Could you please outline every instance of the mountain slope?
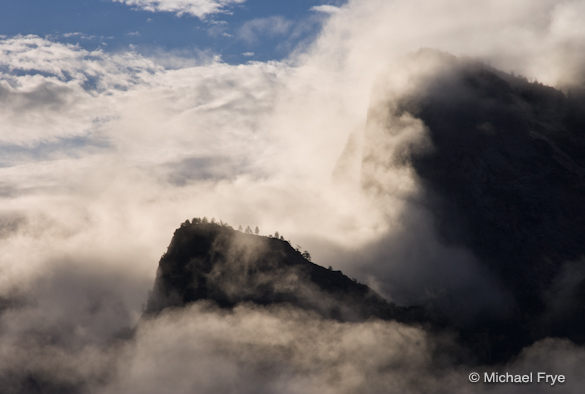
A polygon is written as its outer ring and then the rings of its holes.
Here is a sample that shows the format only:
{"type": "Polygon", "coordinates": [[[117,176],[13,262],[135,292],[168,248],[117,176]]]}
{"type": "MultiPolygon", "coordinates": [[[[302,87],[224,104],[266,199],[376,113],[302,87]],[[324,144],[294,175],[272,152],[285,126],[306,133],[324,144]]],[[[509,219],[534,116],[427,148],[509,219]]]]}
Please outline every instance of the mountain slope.
{"type": "MultiPolygon", "coordinates": [[[[417,86],[385,108],[394,120],[406,115],[419,119],[425,125],[425,146],[414,144],[399,152],[388,152],[384,155],[367,154],[380,144],[379,136],[365,135],[365,152],[362,173],[366,189],[385,190],[378,176],[368,170],[399,165],[410,166],[423,190],[425,204],[432,216],[436,232],[444,244],[469,250],[512,296],[509,314],[499,321],[491,317],[479,318],[460,328],[469,341],[484,341],[486,348],[499,348],[496,353],[509,354],[538,339],[548,336],[566,337],[581,343],[585,341],[585,186],[585,96],[580,88],[565,93],[526,79],[505,73],[480,63],[426,50],[415,55],[414,63],[423,64],[431,62],[438,64],[431,72],[413,76],[411,83],[417,86]]],[[[393,130],[385,130],[387,138],[392,138],[393,130]]]]}
{"type": "Polygon", "coordinates": [[[400,308],[387,302],[366,286],[347,277],[340,272],[324,268],[308,261],[285,240],[242,233],[224,225],[203,222],[195,218],[192,223],[186,222],[176,231],[165,255],[161,258],[154,287],[147,304],[146,314],[155,314],[168,307],[179,307],[200,300],[210,300],[222,307],[231,307],[243,302],[250,302],[262,305],[285,303],[315,312],[325,317],[346,321],[358,321],[373,317],[411,322],[419,311],[413,308],[400,308]]]}

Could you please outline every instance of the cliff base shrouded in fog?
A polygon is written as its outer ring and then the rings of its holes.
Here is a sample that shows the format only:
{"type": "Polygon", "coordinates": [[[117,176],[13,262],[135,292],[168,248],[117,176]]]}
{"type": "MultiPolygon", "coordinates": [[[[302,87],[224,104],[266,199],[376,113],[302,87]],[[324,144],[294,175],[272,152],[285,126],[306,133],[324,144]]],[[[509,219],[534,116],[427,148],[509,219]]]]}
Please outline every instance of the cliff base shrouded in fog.
{"type": "Polygon", "coordinates": [[[344,321],[362,321],[371,317],[409,321],[415,319],[420,312],[417,308],[400,308],[386,301],[367,286],[345,276],[341,272],[319,266],[307,260],[300,251],[295,250],[286,240],[244,233],[227,226],[194,219],[192,223],[188,221],[176,230],[167,251],[160,261],[154,287],[147,304],[146,315],[155,314],[168,307],[178,307],[202,300],[214,301],[220,307],[228,308],[246,302],[262,305],[279,304],[283,303],[314,312],[324,317],[344,321]]]}

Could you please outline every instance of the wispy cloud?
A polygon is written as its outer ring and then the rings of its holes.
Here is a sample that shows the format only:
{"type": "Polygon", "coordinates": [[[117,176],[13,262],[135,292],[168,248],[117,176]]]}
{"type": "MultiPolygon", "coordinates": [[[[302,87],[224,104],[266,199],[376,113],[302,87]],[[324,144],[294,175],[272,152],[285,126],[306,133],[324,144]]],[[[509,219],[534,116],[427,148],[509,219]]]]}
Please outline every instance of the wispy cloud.
{"type": "MultiPolygon", "coordinates": [[[[446,265],[456,253],[437,246],[428,226],[411,224],[423,215],[408,208],[409,192],[418,186],[410,171],[390,171],[388,185],[396,191],[383,209],[360,193],[359,184],[337,184],[330,179],[349,135],[363,132],[374,86],[383,89],[390,85],[375,83],[399,57],[425,46],[490,60],[493,64],[553,84],[582,74],[583,31],[575,16],[584,2],[516,1],[494,0],[471,6],[468,0],[353,1],[329,19],[317,42],[290,63],[260,62],[231,66],[212,56],[204,65],[173,59],[174,70],[133,52],[110,54],[57,43],[33,36],[4,37],[0,43],[0,149],[12,149],[0,164],[0,299],[25,292],[32,301],[26,308],[13,308],[0,316],[0,348],[2,373],[16,369],[83,381],[97,369],[121,363],[120,389],[105,392],[127,392],[138,384],[168,383],[177,393],[201,386],[201,392],[214,392],[230,370],[229,382],[251,381],[248,365],[261,369],[285,359],[283,370],[298,373],[297,392],[309,392],[308,384],[322,392],[382,391],[393,384],[409,392],[399,368],[415,365],[410,378],[436,384],[420,365],[430,359],[424,348],[412,347],[424,333],[408,328],[415,341],[401,342],[407,362],[398,362],[392,346],[379,346],[378,337],[394,339],[397,327],[375,322],[360,326],[316,322],[316,335],[303,335],[286,316],[275,321],[267,312],[238,311],[236,320],[204,311],[152,323],[139,333],[136,348],[127,348],[122,359],[101,352],[99,344],[122,324],[133,326],[153,279],[157,261],[176,225],[189,216],[214,216],[235,224],[257,224],[267,233],[277,230],[308,248],[318,263],[338,267],[362,280],[396,263],[397,256],[416,269],[424,266],[412,260],[444,253],[446,265]],[[390,252],[374,272],[360,248],[384,239],[390,252]],[[22,149],[41,150],[50,145],[51,154],[21,155],[22,149]],[[90,138],[104,143],[98,151],[82,144],[90,138]],[[219,357],[234,368],[216,368],[219,357]],[[217,339],[219,346],[209,348],[207,338],[217,339]],[[340,357],[329,351],[339,344],[340,357]],[[316,371],[317,375],[306,377],[301,371],[316,371]],[[168,363],[149,363],[164,356],[168,363]],[[339,383],[338,376],[357,377],[339,383]],[[67,339],[62,347],[57,340],[61,335],[67,339]],[[341,357],[358,352],[358,359],[341,357]],[[312,337],[310,347],[301,341],[312,337]],[[188,362],[202,362],[194,369],[188,362]],[[290,342],[275,347],[284,338],[290,342]]],[[[583,351],[554,344],[534,344],[519,360],[527,366],[563,371],[583,364],[583,351]],[[577,354],[577,362],[566,355],[577,354]]],[[[144,9],[182,13],[203,17],[242,1],[135,1],[123,2],[144,9]],[[208,7],[188,8],[195,3],[208,7]]],[[[253,42],[260,34],[287,35],[291,28],[285,19],[253,20],[240,34],[253,42]]],[[[446,391],[467,390],[468,386],[448,386],[466,380],[466,375],[445,375],[446,391]]],[[[390,76],[395,86],[408,85],[408,74],[398,71],[390,76]]],[[[418,283],[406,275],[399,278],[414,290],[418,283]]],[[[285,392],[277,381],[270,391],[285,392]]],[[[577,386],[585,375],[579,372],[573,382],[577,386]]],[[[445,275],[427,275],[429,282],[445,275]]],[[[161,392],[160,386],[143,391],[161,392]]]]}
{"type": "Polygon", "coordinates": [[[330,5],[317,5],[319,6],[315,6],[311,7],[311,10],[317,12],[328,14],[333,14],[338,13],[341,9],[342,8],[336,6],[330,5]]]}
{"type": "Polygon", "coordinates": [[[289,32],[293,24],[291,21],[281,16],[272,16],[270,17],[253,19],[243,24],[238,32],[238,37],[249,44],[257,43],[261,37],[272,36],[270,37],[286,35],[289,32]]]}
{"type": "Polygon", "coordinates": [[[113,0],[113,1],[122,3],[148,11],[155,12],[171,12],[180,15],[188,14],[200,18],[205,18],[207,15],[226,12],[228,7],[232,5],[244,3],[247,0],[113,0]]]}
{"type": "Polygon", "coordinates": [[[106,54],[101,51],[87,51],[73,45],[57,43],[35,36],[18,36],[0,40],[0,114],[2,121],[0,128],[0,143],[27,145],[58,139],[84,135],[97,127],[107,115],[110,97],[113,92],[124,91],[139,84],[145,84],[162,67],[147,59],[132,53],[114,54],[106,54]]]}

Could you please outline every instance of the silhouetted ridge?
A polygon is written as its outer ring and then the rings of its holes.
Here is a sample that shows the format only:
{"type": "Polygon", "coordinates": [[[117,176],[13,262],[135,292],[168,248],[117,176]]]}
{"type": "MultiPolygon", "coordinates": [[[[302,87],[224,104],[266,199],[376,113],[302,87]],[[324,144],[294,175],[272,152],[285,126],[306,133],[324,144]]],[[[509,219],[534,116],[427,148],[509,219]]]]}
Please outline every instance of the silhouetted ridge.
{"type": "Polygon", "coordinates": [[[193,223],[186,222],[175,232],[166,254],[161,258],[153,291],[149,298],[146,310],[147,314],[157,313],[168,307],[179,307],[200,300],[210,300],[222,307],[232,307],[242,302],[250,302],[262,305],[285,303],[316,312],[325,317],[348,321],[362,320],[372,317],[410,321],[417,312],[414,308],[400,308],[387,302],[368,287],[349,278],[340,272],[318,266],[307,260],[285,240],[243,233],[228,226],[194,220],[193,223]]]}

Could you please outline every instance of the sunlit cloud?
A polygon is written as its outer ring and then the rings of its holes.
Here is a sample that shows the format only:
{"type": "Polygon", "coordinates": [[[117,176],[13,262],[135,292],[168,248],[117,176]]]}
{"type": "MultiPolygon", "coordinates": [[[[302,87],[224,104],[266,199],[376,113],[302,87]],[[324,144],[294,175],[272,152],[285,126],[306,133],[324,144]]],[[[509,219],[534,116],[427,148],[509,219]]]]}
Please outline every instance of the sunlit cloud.
{"type": "Polygon", "coordinates": [[[168,12],[175,13],[180,16],[187,14],[202,19],[209,15],[218,13],[227,12],[228,8],[233,5],[243,3],[247,0],[112,0],[121,3],[151,12],[168,12]]]}
{"type": "Polygon", "coordinates": [[[342,8],[332,5],[317,5],[319,6],[315,6],[311,7],[311,10],[317,12],[327,14],[334,14],[340,11],[341,9],[342,8]]]}

